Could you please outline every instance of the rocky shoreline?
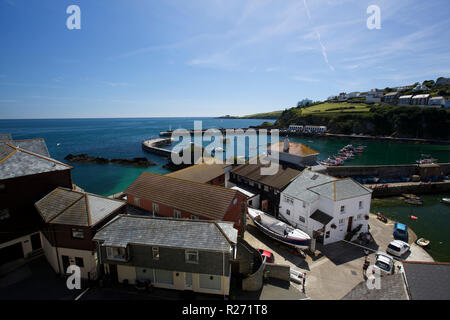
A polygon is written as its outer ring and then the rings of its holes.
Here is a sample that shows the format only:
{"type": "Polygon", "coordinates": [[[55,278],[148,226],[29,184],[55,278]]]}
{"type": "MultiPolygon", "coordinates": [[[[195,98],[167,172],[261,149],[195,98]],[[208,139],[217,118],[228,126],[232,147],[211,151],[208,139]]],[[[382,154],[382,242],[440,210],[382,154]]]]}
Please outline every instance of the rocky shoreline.
{"type": "Polygon", "coordinates": [[[109,163],[125,165],[139,166],[142,167],[155,166],[157,163],[150,161],[144,157],[140,157],[129,159],[109,159],[101,157],[94,157],[87,154],[81,154],[77,155],[69,154],[63,159],[72,162],[92,163],[101,164],[109,164],[109,163]]]}

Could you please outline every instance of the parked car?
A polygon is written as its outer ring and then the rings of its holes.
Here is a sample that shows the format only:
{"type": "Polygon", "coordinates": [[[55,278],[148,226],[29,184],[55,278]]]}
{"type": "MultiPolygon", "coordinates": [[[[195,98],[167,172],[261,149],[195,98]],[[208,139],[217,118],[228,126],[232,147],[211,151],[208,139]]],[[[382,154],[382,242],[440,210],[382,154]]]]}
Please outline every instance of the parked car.
{"type": "Polygon", "coordinates": [[[372,273],[378,272],[381,276],[386,275],[390,275],[394,273],[394,258],[387,254],[382,252],[378,252],[375,256],[375,262],[372,273]]]}
{"type": "Polygon", "coordinates": [[[272,252],[266,250],[260,249],[258,249],[263,259],[266,258],[266,262],[269,263],[274,263],[275,259],[275,258],[272,252]]]}
{"type": "Polygon", "coordinates": [[[403,241],[399,240],[394,240],[390,242],[386,250],[386,252],[394,256],[400,257],[410,250],[410,245],[407,243],[403,241]]]}
{"type": "Polygon", "coordinates": [[[394,231],[393,233],[394,239],[405,241],[405,242],[408,241],[408,230],[406,225],[398,222],[395,222],[394,227],[394,231]]]}

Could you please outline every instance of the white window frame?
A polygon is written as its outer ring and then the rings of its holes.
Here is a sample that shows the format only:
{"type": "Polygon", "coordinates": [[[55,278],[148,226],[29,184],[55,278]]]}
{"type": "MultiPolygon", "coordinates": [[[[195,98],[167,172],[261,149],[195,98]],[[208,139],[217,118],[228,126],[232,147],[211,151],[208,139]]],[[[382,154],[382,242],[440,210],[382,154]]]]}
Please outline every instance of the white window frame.
{"type": "Polygon", "coordinates": [[[185,250],[185,262],[187,263],[198,264],[199,260],[199,254],[198,250],[185,250]],[[193,261],[188,258],[192,255],[196,256],[196,261],[193,261]]]}
{"type": "Polygon", "coordinates": [[[345,205],[341,205],[340,209],[340,213],[343,214],[345,213],[345,205]]]}
{"type": "Polygon", "coordinates": [[[339,219],[339,223],[338,221],[339,225],[343,225],[345,223],[345,219],[341,218],[343,219],[339,219]]]}
{"type": "Polygon", "coordinates": [[[107,246],[106,248],[107,258],[108,260],[117,261],[127,261],[127,249],[122,247],[117,247],[107,246]],[[124,253],[123,257],[121,257],[117,255],[115,255],[114,250],[115,248],[117,251],[124,250],[124,253]]]}
{"type": "Polygon", "coordinates": [[[299,221],[302,223],[305,223],[306,222],[306,218],[300,215],[299,217],[299,221]]]}
{"type": "Polygon", "coordinates": [[[199,220],[199,217],[195,215],[191,215],[191,219],[194,220],[199,220]]]}
{"type": "Polygon", "coordinates": [[[363,209],[364,208],[363,203],[363,201],[359,201],[359,209],[363,209]]]}
{"type": "Polygon", "coordinates": [[[85,238],[84,230],[80,228],[72,228],[71,231],[72,239],[79,239],[81,240],[85,238]],[[82,236],[79,235],[82,234],[82,236]],[[77,235],[74,234],[79,234],[77,235]]]}
{"type": "Polygon", "coordinates": [[[290,210],[288,209],[286,209],[286,214],[290,216],[290,210]]]}
{"type": "Polygon", "coordinates": [[[136,197],[134,197],[133,202],[134,205],[138,207],[140,207],[140,198],[136,197]]]}
{"type": "Polygon", "coordinates": [[[156,203],[154,203],[152,204],[153,214],[159,214],[159,205],[156,203]]]}
{"type": "Polygon", "coordinates": [[[173,210],[174,216],[174,218],[180,219],[181,217],[181,211],[180,211],[176,209],[173,210]]]}

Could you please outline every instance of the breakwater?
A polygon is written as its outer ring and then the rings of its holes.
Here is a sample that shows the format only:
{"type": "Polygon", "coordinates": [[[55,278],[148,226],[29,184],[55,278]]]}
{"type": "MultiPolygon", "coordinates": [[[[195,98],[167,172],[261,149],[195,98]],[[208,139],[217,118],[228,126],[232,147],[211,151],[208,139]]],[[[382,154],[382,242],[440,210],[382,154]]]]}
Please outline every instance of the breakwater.
{"type": "Polygon", "coordinates": [[[142,149],[145,151],[161,156],[165,157],[170,158],[172,154],[172,152],[173,151],[162,148],[161,146],[166,145],[170,145],[172,142],[171,138],[155,138],[157,139],[152,139],[146,140],[142,142],[142,149]]]}
{"type": "Polygon", "coordinates": [[[365,186],[373,190],[372,197],[384,197],[399,196],[403,194],[446,194],[450,192],[450,179],[445,181],[424,183],[425,182],[416,182],[396,183],[392,183],[380,185],[376,184],[366,184],[365,186]]]}

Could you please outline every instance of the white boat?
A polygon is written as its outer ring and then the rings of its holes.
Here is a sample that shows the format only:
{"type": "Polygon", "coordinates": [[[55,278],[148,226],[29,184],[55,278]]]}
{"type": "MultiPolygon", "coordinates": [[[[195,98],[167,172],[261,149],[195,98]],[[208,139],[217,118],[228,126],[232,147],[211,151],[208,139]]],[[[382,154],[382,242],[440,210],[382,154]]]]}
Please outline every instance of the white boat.
{"type": "Polygon", "coordinates": [[[275,218],[261,211],[252,208],[248,208],[248,213],[253,222],[259,230],[260,230],[265,234],[273,239],[290,246],[300,249],[305,249],[309,247],[311,238],[308,234],[298,229],[296,229],[286,223],[275,218]]]}
{"type": "Polygon", "coordinates": [[[450,198],[442,198],[442,200],[441,201],[446,204],[450,204],[450,198]]]}
{"type": "Polygon", "coordinates": [[[416,241],[416,242],[419,246],[423,247],[427,247],[429,245],[430,241],[424,238],[421,238],[416,241]]]}

